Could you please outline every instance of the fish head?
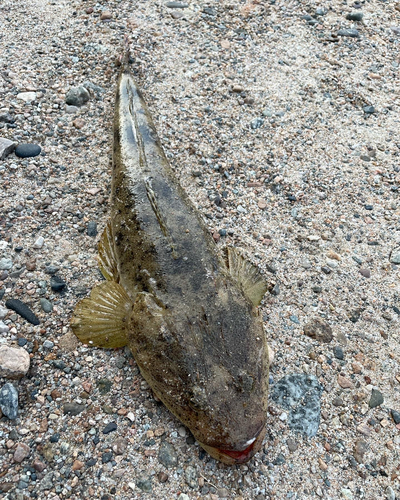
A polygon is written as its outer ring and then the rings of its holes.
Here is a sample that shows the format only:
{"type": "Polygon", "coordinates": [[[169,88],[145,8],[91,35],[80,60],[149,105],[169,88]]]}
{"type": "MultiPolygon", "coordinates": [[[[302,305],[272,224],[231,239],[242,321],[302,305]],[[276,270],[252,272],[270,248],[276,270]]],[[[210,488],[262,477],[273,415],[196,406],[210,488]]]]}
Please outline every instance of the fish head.
{"type": "Polygon", "coordinates": [[[201,446],[213,457],[228,464],[239,464],[248,461],[261,447],[264,436],[267,413],[268,375],[268,348],[261,318],[256,310],[240,294],[233,292],[222,300],[217,297],[207,310],[200,305],[180,315],[176,308],[173,313],[158,306],[139,307],[133,314],[135,334],[131,336],[130,346],[143,375],[157,396],[190,430],[201,446]]]}

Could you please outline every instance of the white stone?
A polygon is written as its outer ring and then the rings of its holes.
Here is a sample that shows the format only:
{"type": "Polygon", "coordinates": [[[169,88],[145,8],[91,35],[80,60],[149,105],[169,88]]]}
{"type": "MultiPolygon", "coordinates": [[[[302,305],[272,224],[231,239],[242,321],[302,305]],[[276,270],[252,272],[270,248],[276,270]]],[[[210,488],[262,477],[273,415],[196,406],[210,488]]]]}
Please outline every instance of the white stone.
{"type": "Polygon", "coordinates": [[[5,138],[0,138],[0,160],[4,160],[9,154],[13,152],[16,146],[16,143],[12,141],[5,138]]]}
{"type": "Polygon", "coordinates": [[[30,102],[35,100],[36,98],[36,92],[20,92],[22,93],[17,94],[17,98],[22,100],[26,102],[30,102]]]}
{"type": "Polygon", "coordinates": [[[8,333],[9,329],[9,328],[6,324],[1,321],[0,322],[0,334],[4,333],[8,333]]]}
{"type": "Polygon", "coordinates": [[[25,349],[17,347],[13,347],[6,345],[2,345],[0,348],[0,377],[4,377],[10,379],[18,379],[24,376],[28,372],[30,364],[30,357],[28,353],[25,349]]]}
{"type": "Polygon", "coordinates": [[[35,242],[33,246],[33,248],[38,249],[42,248],[44,243],[44,238],[41,236],[39,236],[35,242]]]}

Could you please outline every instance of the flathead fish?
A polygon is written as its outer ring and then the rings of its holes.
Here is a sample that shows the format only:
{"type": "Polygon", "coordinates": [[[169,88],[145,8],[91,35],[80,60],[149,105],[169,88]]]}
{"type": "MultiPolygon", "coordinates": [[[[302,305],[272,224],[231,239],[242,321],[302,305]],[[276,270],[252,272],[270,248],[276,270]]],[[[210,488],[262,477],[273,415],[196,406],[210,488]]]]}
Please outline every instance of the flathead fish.
{"type": "Polygon", "coordinates": [[[181,422],[189,428],[200,445],[213,457],[228,464],[245,463],[260,449],[265,433],[268,385],[268,348],[258,306],[266,290],[266,283],[259,271],[234,248],[227,248],[224,256],[220,255],[214,242],[200,215],[178,182],[163,151],[146,104],[125,60],[119,77],[116,98],[113,136],[113,169],[110,219],[99,244],[99,264],[106,281],[93,288],[90,297],[78,302],[71,325],[76,336],[84,343],[105,348],[129,346],[143,376],[156,395],[181,422]]]}

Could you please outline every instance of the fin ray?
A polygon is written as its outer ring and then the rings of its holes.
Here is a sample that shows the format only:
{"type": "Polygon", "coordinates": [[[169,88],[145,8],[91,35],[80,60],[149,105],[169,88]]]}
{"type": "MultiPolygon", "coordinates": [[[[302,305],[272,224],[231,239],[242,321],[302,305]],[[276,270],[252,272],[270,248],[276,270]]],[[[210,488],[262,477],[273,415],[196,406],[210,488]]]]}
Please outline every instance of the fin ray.
{"type": "Polygon", "coordinates": [[[103,275],[107,280],[112,281],[119,283],[119,274],[117,265],[117,261],[112,233],[111,225],[111,221],[109,221],[106,226],[101,237],[98,248],[98,260],[100,269],[103,275]]]}
{"type": "Polygon", "coordinates": [[[108,348],[113,348],[124,347],[127,343],[127,330],[130,311],[132,310],[132,302],[121,285],[111,281],[107,281],[93,288],[90,297],[84,299],[79,302],[75,310],[71,325],[74,333],[81,342],[99,347],[108,348]]]}
{"type": "Polygon", "coordinates": [[[259,305],[267,289],[267,283],[257,267],[255,266],[242,255],[239,250],[233,247],[228,247],[226,251],[227,266],[231,275],[238,283],[241,287],[247,299],[255,306],[259,305]]]}

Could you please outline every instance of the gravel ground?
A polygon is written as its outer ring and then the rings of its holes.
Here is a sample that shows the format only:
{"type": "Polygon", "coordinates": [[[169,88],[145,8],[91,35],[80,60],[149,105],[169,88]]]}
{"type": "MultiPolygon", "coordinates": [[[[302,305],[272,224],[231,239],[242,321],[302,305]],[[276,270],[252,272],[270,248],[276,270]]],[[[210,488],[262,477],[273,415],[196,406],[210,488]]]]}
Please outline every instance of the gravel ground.
{"type": "Polygon", "coordinates": [[[22,158],[11,152],[0,164],[0,343],[29,352],[31,369],[19,380],[2,379],[0,386],[11,383],[19,392],[19,416],[11,419],[4,415],[0,421],[0,490],[6,499],[207,499],[399,499],[400,391],[400,283],[400,201],[399,84],[400,4],[393,1],[298,1],[196,2],[173,7],[161,1],[2,0],[0,10],[0,136],[17,144],[32,143],[42,148],[39,156],[22,158]],[[133,67],[153,115],[163,146],[180,181],[204,217],[218,245],[235,244],[266,274],[271,286],[261,306],[270,345],[275,351],[271,390],[273,395],[278,381],[291,374],[315,377],[312,415],[300,415],[301,425],[313,420],[319,428],[312,438],[295,432],[290,408],[271,396],[267,435],[263,449],[247,465],[228,467],[205,455],[188,431],[154,398],[127,350],[105,351],[83,347],[74,339],[68,324],[76,303],[101,279],[96,263],[97,241],[107,219],[110,174],[113,101],[118,68],[115,64],[125,33],[131,38],[133,67]],[[41,324],[25,320],[5,302],[16,298],[29,307],[41,324]],[[88,101],[75,107],[69,90],[84,86],[81,96],[88,101]]]}

